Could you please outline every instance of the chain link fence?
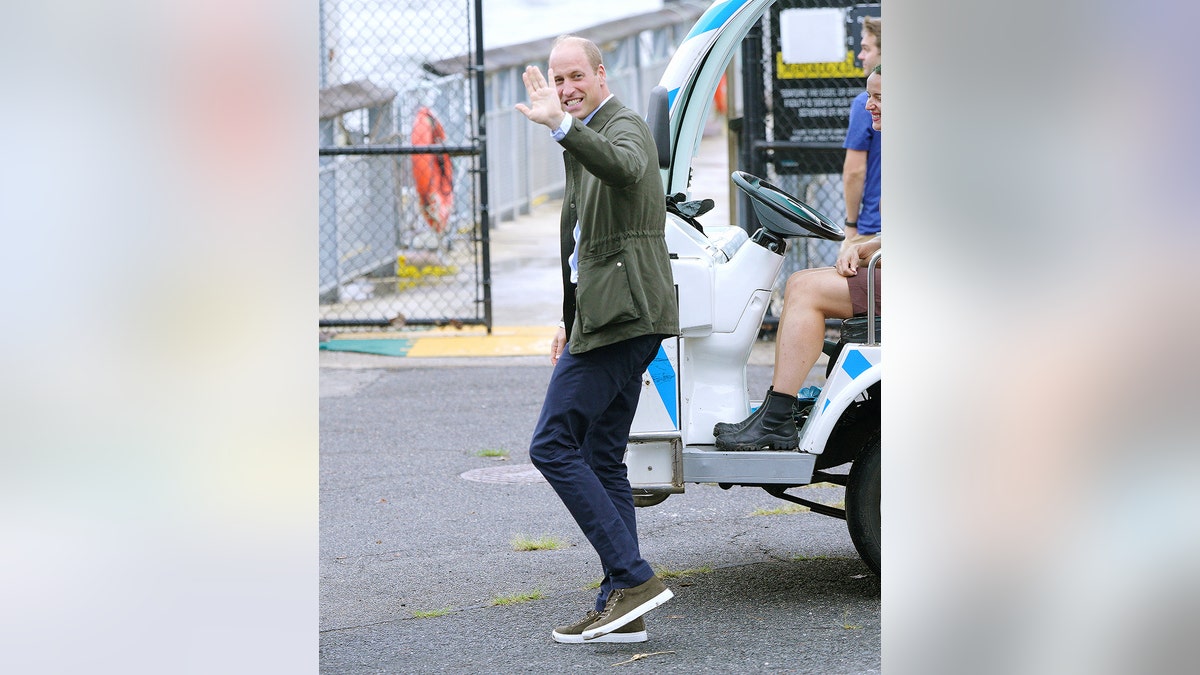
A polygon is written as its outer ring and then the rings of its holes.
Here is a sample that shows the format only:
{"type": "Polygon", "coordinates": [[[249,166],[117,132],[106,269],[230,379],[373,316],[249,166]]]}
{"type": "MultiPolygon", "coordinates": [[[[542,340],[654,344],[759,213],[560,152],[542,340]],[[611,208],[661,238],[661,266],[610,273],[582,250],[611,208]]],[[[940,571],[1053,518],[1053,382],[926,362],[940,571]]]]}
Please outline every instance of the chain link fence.
{"type": "Polygon", "coordinates": [[[474,65],[481,63],[478,35],[480,2],[431,0],[320,0],[320,135],[319,176],[320,230],[319,291],[321,325],[345,327],[456,323],[491,325],[486,283],[486,157],[479,120],[480,69],[473,67],[445,77],[429,72],[429,62],[460,56],[474,65]]]}
{"type": "MultiPolygon", "coordinates": [[[[539,202],[561,196],[566,184],[561,162],[543,160],[560,154],[549,134],[539,132],[513,106],[528,99],[520,75],[527,64],[545,65],[553,37],[483,51],[480,33],[482,0],[321,0],[320,215],[320,324],[344,329],[431,324],[491,324],[489,226],[527,213],[539,202]],[[421,151],[424,145],[434,145],[436,152],[421,151]]],[[[593,38],[603,49],[610,84],[623,102],[644,115],[650,90],[657,84],[674,50],[709,3],[689,0],[664,3],[662,8],[572,31],[593,38]]]]}

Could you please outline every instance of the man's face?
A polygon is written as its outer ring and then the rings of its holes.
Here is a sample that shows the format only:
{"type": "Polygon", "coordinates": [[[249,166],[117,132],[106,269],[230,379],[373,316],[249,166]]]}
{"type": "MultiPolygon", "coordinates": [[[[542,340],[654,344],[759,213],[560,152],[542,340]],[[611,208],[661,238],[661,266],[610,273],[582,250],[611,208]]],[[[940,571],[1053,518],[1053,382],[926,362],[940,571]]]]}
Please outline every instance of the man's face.
{"type": "Polygon", "coordinates": [[[868,95],[865,106],[872,118],[872,128],[876,130],[881,130],[881,75],[878,73],[873,73],[867,78],[866,88],[868,95]]]}
{"type": "Polygon", "coordinates": [[[551,52],[548,66],[553,70],[555,87],[564,112],[578,119],[583,120],[594,111],[608,96],[605,71],[602,64],[594,72],[581,46],[567,42],[560,45],[551,52]]]}
{"type": "Polygon", "coordinates": [[[880,63],[881,56],[879,47],[875,36],[864,30],[861,34],[861,49],[857,56],[862,63],[864,72],[869,73],[880,63]]]}

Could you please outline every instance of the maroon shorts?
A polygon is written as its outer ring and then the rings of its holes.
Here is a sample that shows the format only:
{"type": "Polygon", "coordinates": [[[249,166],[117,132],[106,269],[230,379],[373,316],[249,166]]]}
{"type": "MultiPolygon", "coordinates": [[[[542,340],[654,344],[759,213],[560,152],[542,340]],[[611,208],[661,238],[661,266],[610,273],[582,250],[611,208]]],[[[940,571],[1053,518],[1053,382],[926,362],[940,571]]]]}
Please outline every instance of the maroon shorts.
{"type": "MultiPolygon", "coordinates": [[[[850,293],[854,315],[865,315],[868,309],[867,298],[867,268],[864,264],[859,267],[857,276],[846,277],[850,293]]],[[[880,290],[882,269],[877,267],[874,276],[875,296],[874,294],[875,306],[874,311],[876,316],[881,316],[881,297],[880,290]]]]}

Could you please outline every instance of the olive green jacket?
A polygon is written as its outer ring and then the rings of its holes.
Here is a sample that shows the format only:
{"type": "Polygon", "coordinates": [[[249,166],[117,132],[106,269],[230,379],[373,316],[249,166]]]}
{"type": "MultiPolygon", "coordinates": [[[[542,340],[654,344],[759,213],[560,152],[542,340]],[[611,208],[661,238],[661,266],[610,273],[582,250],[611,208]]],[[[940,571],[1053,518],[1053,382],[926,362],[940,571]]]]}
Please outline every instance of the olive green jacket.
{"type": "Polygon", "coordinates": [[[560,237],[564,292],[564,318],[571,353],[576,354],[631,338],[649,334],[678,335],[678,307],[665,237],[665,195],[657,163],[656,147],[644,120],[614,97],[599,109],[586,126],[576,118],[561,144],[565,151],[566,189],[560,219],[560,237]],[[575,248],[573,231],[577,220],[580,224],[578,286],[571,285],[569,259],[575,248]]]}

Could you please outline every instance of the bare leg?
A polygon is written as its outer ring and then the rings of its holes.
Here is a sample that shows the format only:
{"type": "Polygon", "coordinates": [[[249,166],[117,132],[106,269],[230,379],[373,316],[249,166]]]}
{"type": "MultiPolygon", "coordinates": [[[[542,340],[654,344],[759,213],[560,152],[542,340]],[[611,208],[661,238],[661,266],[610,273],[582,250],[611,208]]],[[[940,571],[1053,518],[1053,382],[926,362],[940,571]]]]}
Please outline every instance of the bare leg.
{"type": "Polygon", "coordinates": [[[787,281],[783,308],[777,328],[774,371],[772,383],[774,390],[795,395],[820,355],[824,340],[826,318],[849,318],[854,313],[847,279],[831,267],[803,270],[792,274],[787,281]]]}

